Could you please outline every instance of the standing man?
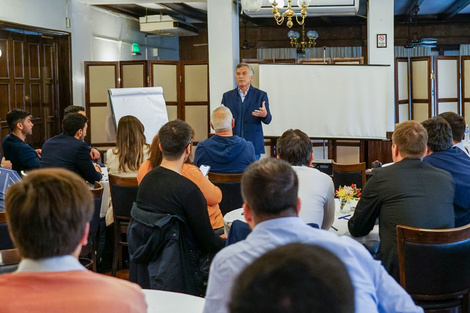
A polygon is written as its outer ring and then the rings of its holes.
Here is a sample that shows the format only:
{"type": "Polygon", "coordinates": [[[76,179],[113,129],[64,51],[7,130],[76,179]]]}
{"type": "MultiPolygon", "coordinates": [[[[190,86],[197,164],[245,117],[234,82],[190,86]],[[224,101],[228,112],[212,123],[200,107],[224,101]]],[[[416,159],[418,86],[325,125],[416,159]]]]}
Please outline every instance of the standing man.
{"type": "Polygon", "coordinates": [[[32,135],[32,129],[34,125],[31,120],[31,114],[23,110],[16,109],[11,111],[7,115],[7,122],[10,129],[11,133],[5,137],[2,143],[2,148],[4,153],[5,159],[11,161],[12,165],[12,169],[16,171],[20,174],[22,170],[28,170],[40,168],[40,163],[41,149],[35,149],[25,142],[26,136],[28,135],[32,135]]]}
{"type": "Polygon", "coordinates": [[[254,73],[250,65],[245,63],[239,63],[236,68],[236,80],[238,87],[223,94],[222,104],[230,109],[235,120],[234,134],[252,142],[255,150],[256,159],[259,159],[261,153],[265,153],[263,132],[261,123],[270,124],[272,117],[270,113],[267,93],[252,86],[251,85],[254,73]]]}

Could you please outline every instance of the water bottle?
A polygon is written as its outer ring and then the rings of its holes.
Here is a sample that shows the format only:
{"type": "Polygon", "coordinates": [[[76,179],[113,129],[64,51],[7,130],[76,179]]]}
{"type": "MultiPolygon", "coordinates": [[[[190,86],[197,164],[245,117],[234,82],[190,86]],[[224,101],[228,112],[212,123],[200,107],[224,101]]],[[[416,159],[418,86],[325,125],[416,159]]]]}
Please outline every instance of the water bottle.
{"type": "Polygon", "coordinates": [[[470,125],[466,124],[465,133],[465,141],[468,142],[469,142],[469,137],[470,131],[469,126],[470,125]]]}

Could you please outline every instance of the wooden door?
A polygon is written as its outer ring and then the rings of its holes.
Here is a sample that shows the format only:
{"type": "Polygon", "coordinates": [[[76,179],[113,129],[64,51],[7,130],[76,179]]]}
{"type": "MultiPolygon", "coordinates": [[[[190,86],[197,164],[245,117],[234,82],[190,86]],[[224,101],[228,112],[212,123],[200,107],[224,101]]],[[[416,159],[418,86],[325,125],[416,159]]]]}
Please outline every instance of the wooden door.
{"type": "Polygon", "coordinates": [[[0,31],[0,48],[2,52],[0,59],[0,103],[1,133],[2,139],[9,131],[6,121],[6,115],[10,110],[17,109],[26,110],[32,114],[34,126],[33,135],[27,137],[27,142],[36,148],[40,148],[45,140],[59,132],[58,116],[57,118],[58,108],[57,75],[58,58],[56,51],[56,44],[54,38],[40,35],[27,35],[20,33],[0,31]]]}

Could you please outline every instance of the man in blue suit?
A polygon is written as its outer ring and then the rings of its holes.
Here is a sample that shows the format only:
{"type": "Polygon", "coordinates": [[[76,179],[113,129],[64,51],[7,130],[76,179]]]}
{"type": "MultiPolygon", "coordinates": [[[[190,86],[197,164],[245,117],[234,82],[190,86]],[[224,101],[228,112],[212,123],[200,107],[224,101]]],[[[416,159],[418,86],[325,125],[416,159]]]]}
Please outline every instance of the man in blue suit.
{"type": "Polygon", "coordinates": [[[239,136],[253,143],[255,151],[256,158],[259,159],[261,153],[265,153],[263,132],[261,123],[270,124],[272,117],[270,113],[267,93],[252,86],[251,85],[254,73],[250,65],[245,63],[241,63],[237,65],[235,74],[238,87],[223,94],[222,104],[230,109],[235,120],[235,125],[233,129],[235,135],[239,136]]]}

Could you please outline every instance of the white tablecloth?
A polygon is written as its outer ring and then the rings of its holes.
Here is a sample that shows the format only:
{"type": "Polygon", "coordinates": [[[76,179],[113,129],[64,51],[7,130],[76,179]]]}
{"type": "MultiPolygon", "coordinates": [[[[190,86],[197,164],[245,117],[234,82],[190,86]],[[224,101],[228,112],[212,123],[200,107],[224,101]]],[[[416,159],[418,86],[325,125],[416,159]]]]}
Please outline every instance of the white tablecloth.
{"type": "Polygon", "coordinates": [[[147,312],[150,313],[199,313],[203,311],[205,300],[204,298],[194,296],[186,294],[166,291],[156,290],[143,289],[148,307],[147,312]]]}
{"type": "MultiPolygon", "coordinates": [[[[344,235],[352,237],[348,230],[348,221],[354,213],[354,211],[346,212],[340,212],[340,204],[339,199],[335,199],[335,219],[332,226],[329,231],[333,232],[339,235],[344,235]]],[[[225,233],[227,233],[231,226],[234,220],[240,220],[245,222],[245,219],[243,215],[243,209],[241,208],[232,211],[228,213],[224,216],[224,225],[225,233]]],[[[375,225],[372,231],[368,235],[361,237],[353,237],[355,239],[365,245],[366,247],[371,248],[371,245],[378,244],[379,240],[378,229],[378,225],[375,225]]],[[[357,202],[352,200],[351,204],[347,204],[346,206],[350,206],[353,210],[357,202]]]]}

